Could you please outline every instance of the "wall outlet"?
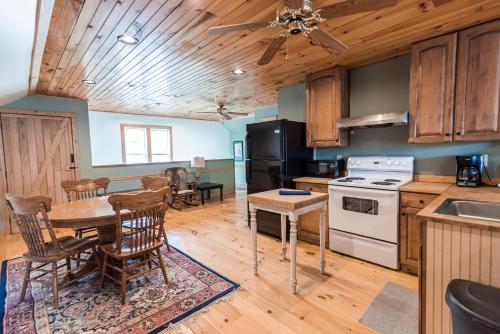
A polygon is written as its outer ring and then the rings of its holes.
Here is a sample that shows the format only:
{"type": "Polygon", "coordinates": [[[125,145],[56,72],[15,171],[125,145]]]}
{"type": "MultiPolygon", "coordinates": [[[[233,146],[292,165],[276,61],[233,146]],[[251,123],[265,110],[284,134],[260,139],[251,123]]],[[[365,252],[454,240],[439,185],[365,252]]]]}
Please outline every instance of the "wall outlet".
{"type": "Polygon", "coordinates": [[[488,167],[488,154],[484,154],[483,157],[483,163],[485,168],[488,167]]]}

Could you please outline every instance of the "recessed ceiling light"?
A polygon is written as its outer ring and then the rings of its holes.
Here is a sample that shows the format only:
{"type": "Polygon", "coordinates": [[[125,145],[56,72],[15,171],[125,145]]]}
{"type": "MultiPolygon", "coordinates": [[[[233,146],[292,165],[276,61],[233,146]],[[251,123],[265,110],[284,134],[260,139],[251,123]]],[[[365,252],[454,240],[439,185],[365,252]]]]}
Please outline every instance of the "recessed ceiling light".
{"type": "Polygon", "coordinates": [[[174,97],[179,98],[184,96],[180,94],[175,94],[174,97]]]}
{"type": "Polygon", "coordinates": [[[237,75],[241,75],[246,73],[245,71],[240,68],[238,68],[234,70],[233,73],[237,75]]]}
{"type": "Polygon", "coordinates": [[[83,80],[82,81],[83,84],[91,85],[95,85],[96,83],[96,81],[94,80],[85,79],[83,80]]]}
{"type": "Polygon", "coordinates": [[[134,45],[139,43],[139,39],[136,37],[132,35],[128,34],[122,34],[117,37],[118,41],[128,45],[134,45]]]}

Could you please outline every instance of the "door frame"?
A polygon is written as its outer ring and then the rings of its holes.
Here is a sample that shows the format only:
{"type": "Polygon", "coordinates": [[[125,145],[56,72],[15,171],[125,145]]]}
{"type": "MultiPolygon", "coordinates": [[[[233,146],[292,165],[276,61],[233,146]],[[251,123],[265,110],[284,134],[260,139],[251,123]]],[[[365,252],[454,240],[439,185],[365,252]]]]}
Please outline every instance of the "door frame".
{"type": "MultiPolygon", "coordinates": [[[[9,114],[33,116],[38,116],[61,117],[69,118],[70,122],[73,148],[76,166],[80,167],[80,159],[77,129],[77,114],[74,112],[66,112],[44,111],[21,109],[10,109],[0,108],[0,114],[9,114]]],[[[0,197],[1,195],[0,204],[0,236],[5,236],[10,234],[9,211],[6,205],[5,196],[7,192],[7,180],[5,158],[4,152],[3,133],[2,124],[0,121],[0,197]]],[[[80,177],[80,170],[78,167],[75,171],[75,176],[78,180],[80,177]]]]}

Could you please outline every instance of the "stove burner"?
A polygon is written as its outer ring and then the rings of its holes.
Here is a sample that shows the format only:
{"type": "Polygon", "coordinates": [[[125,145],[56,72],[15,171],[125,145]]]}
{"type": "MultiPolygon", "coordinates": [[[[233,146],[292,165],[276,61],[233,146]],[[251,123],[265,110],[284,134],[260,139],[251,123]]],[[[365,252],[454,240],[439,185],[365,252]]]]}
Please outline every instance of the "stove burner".
{"type": "Polygon", "coordinates": [[[345,180],[352,181],[356,181],[365,180],[365,178],[361,177],[346,177],[345,180]]]}
{"type": "Polygon", "coordinates": [[[372,184],[377,185],[384,185],[382,186],[394,185],[394,183],[390,182],[382,181],[378,181],[376,182],[372,182],[372,184]]]}
{"type": "Polygon", "coordinates": [[[347,182],[351,182],[351,180],[345,179],[338,179],[340,180],[336,180],[336,182],[347,183],[347,182]]]}
{"type": "Polygon", "coordinates": [[[395,179],[386,179],[383,181],[388,182],[397,182],[395,183],[400,182],[401,182],[401,180],[395,179]]]}

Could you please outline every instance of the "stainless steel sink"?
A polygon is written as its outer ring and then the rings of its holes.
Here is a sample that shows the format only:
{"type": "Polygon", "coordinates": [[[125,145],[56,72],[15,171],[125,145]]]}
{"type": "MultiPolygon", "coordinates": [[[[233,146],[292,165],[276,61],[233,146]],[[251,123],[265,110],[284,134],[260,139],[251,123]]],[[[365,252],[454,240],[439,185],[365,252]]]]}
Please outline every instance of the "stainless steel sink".
{"type": "Polygon", "coordinates": [[[496,203],[492,203],[475,201],[460,200],[452,199],[448,199],[438,208],[433,212],[440,214],[457,216],[478,219],[500,222],[500,204],[496,203]]]}

